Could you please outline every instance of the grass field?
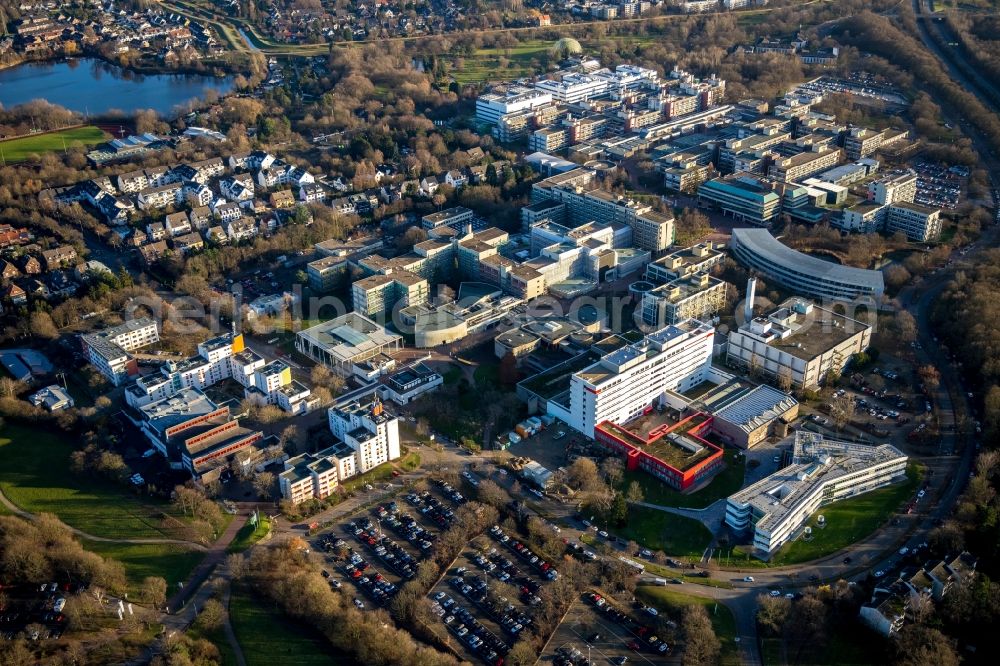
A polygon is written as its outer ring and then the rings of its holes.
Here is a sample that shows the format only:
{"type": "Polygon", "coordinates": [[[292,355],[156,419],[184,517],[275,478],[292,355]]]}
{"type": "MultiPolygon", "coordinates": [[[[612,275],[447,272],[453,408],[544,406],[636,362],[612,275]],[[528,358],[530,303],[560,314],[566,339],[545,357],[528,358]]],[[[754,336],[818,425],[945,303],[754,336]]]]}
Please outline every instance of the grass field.
{"type": "Polygon", "coordinates": [[[94,126],[85,126],[76,128],[31,136],[0,142],[0,149],[4,160],[7,164],[29,160],[33,156],[52,151],[61,151],[66,148],[95,145],[111,138],[100,129],[94,126]]]}
{"type": "Polygon", "coordinates": [[[291,621],[268,601],[251,595],[245,588],[235,587],[233,591],[229,609],[232,626],[249,666],[302,666],[335,664],[352,664],[351,660],[335,657],[329,644],[323,636],[311,628],[291,621]]]}
{"type": "Polygon", "coordinates": [[[688,494],[682,493],[670,487],[648,474],[640,470],[626,471],[619,488],[623,492],[627,490],[633,480],[638,482],[643,492],[643,501],[664,506],[691,508],[704,508],[718,500],[730,496],[742,487],[745,468],[745,458],[734,450],[728,448],[725,452],[726,467],[714,477],[708,486],[696,492],[688,494]]]}
{"type": "Polygon", "coordinates": [[[768,564],[750,557],[747,562],[740,561],[738,565],[743,566],[748,563],[763,566],[785,566],[813,560],[835,552],[870,535],[883,524],[898,510],[905,500],[914,494],[923,476],[923,468],[914,462],[907,466],[907,480],[857,497],[834,503],[819,510],[808,523],[813,527],[811,540],[806,541],[801,538],[785,545],[772,557],[768,564]],[[824,528],[818,528],[817,518],[820,514],[824,516],[826,523],[824,528]]]}
{"type": "Polygon", "coordinates": [[[166,513],[169,507],[164,503],[133,495],[124,488],[97,478],[75,474],[70,468],[70,455],[74,448],[72,438],[9,423],[0,433],[0,488],[13,503],[32,513],[46,512],[55,514],[67,524],[93,535],[108,538],[147,538],[156,537],[187,538],[187,525],[166,513]]]}
{"type": "Polygon", "coordinates": [[[104,557],[121,562],[124,566],[132,590],[138,591],[144,578],[151,576],[163,577],[168,583],[168,595],[177,591],[177,583],[186,581],[194,569],[205,556],[204,552],[173,544],[123,544],[82,540],[83,547],[104,557]]]}
{"type": "Polygon", "coordinates": [[[270,531],[270,521],[266,516],[261,515],[255,528],[248,519],[246,523],[240,530],[227,549],[228,552],[233,553],[242,552],[255,544],[265,537],[270,531]]]}
{"type": "Polygon", "coordinates": [[[725,666],[734,666],[740,663],[736,640],[737,632],[734,617],[728,608],[712,599],[684,594],[668,587],[640,586],[636,588],[636,596],[648,605],[652,605],[661,611],[668,609],[680,610],[687,606],[698,604],[705,607],[712,622],[713,628],[722,645],[722,651],[720,663],[725,666]]]}
{"type": "Polygon", "coordinates": [[[616,534],[623,538],[635,541],[641,545],[654,550],[661,550],[670,556],[687,557],[700,557],[711,540],[711,534],[707,528],[698,521],[659,510],[635,506],[630,506],[628,524],[624,527],[615,530],[616,534]]]}

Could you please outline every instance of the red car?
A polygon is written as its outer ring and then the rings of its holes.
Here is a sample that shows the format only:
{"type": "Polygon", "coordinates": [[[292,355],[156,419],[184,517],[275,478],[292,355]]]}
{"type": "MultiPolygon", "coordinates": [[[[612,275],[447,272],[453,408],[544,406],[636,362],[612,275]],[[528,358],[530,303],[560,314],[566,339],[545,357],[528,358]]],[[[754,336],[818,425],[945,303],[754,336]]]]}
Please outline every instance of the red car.
{"type": "Polygon", "coordinates": [[[397,470],[393,470],[392,472],[392,476],[394,477],[398,477],[400,474],[397,470]]]}

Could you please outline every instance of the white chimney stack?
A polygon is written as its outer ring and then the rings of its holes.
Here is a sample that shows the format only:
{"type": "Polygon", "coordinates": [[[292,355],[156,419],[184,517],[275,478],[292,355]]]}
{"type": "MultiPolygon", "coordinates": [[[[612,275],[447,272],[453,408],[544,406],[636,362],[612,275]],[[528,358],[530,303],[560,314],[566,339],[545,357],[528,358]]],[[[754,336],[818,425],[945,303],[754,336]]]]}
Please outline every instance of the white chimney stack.
{"type": "Polygon", "coordinates": [[[750,322],[753,318],[753,306],[755,297],[756,279],[752,277],[748,279],[747,286],[747,290],[744,307],[744,314],[745,322],[750,322]]]}

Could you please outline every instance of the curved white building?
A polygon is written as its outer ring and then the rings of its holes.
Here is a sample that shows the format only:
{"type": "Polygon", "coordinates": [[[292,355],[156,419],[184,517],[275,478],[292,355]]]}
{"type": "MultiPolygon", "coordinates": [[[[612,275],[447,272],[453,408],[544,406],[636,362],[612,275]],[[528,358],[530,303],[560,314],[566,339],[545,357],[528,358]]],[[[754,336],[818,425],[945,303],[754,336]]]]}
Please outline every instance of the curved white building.
{"type": "Polygon", "coordinates": [[[815,298],[844,300],[865,296],[880,298],[884,292],[884,280],[881,271],[861,269],[839,265],[794,250],[781,243],[765,229],[741,229],[733,229],[729,249],[735,259],[744,266],[754,270],[801,295],[815,298]]]}

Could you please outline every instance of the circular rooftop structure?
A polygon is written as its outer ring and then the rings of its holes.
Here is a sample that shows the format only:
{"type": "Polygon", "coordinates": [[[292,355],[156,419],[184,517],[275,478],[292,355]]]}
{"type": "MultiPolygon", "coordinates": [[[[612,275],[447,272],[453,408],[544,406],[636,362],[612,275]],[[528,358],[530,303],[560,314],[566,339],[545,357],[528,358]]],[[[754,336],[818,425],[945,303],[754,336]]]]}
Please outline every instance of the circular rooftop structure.
{"type": "Polygon", "coordinates": [[[616,168],[616,164],[608,160],[591,160],[586,162],[584,166],[598,171],[608,171],[616,168]]]}
{"type": "Polygon", "coordinates": [[[650,291],[655,288],[655,284],[646,280],[639,280],[629,285],[629,292],[640,296],[650,291]]]}

